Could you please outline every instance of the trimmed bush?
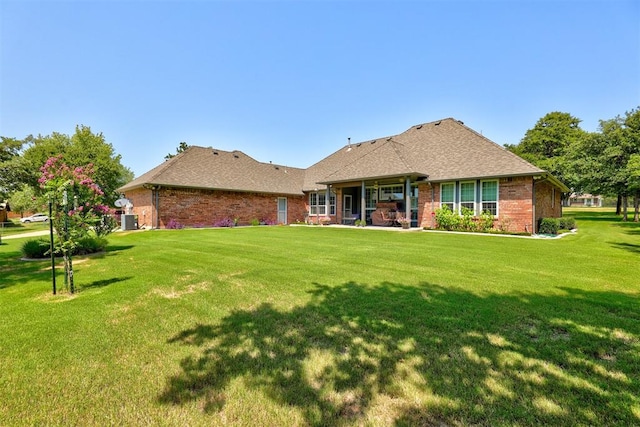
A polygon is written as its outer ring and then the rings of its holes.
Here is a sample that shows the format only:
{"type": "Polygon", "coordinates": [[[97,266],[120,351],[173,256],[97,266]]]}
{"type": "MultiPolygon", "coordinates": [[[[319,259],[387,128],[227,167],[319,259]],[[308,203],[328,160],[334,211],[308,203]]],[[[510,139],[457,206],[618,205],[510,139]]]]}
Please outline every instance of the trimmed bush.
{"type": "Polygon", "coordinates": [[[73,252],[74,255],[82,255],[95,253],[103,251],[106,247],[108,243],[106,239],[102,237],[92,236],[87,236],[79,240],[78,245],[73,252]]]}
{"type": "Polygon", "coordinates": [[[23,257],[28,258],[45,258],[49,256],[50,242],[46,240],[40,239],[36,239],[34,240],[28,240],[22,244],[21,250],[23,257]]]}
{"type": "Polygon", "coordinates": [[[554,235],[558,233],[559,225],[559,218],[541,218],[539,222],[538,229],[538,234],[550,234],[554,235]]]}
{"type": "MultiPolygon", "coordinates": [[[[50,255],[49,251],[50,243],[48,240],[40,239],[35,239],[31,240],[28,240],[22,245],[21,250],[23,257],[35,259],[48,258],[50,255]]],[[[72,255],[85,255],[104,251],[108,243],[105,238],[94,236],[87,236],[79,240],[78,245],[72,252],[72,255]]],[[[57,248],[53,254],[58,257],[59,256],[63,256],[57,248]]]]}
{"type": "Polygon", "coordinates": [[[435,215],[437,228],[442,230],[453,231],[484,232],[489,232],[493,229],[494,221],[494,217],[489,211],[485,211],[478,217],[474,217],[473,210],[462,207],[462,215],[459,215],[451,210],[446,204],[443,207],[436,210],[435,215]]]}
{"type": "Polygon", "coordinates": [[[576,228],[575,218],[573,217],[563,217],[559,219],[559,229],[564,230],[571,230],[575,228],[576,228]]]}

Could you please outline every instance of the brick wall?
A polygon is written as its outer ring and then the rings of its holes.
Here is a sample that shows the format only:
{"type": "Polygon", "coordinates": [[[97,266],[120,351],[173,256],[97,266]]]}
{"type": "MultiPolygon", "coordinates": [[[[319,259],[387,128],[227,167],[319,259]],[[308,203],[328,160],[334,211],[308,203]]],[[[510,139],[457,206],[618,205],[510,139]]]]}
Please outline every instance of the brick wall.
{"type": "Polygon", "coordinates": [[[155,207],[152,200],[152,190],[141,188],[129,191],[125,194],[125,197],[130,200],[133,205],[133,214],[138,215],[138,223],[139,227],[156,227],[156,216],[155,207]]]}
{"type": "Polygon", "coordinates": [[[535,185],[536,196],[535,200],[536,216],[536,225],[540,218],[555,217],[562,217],[561,192],[550,183],[545,181],[546,182],[540,182],[535,185]]]}
{"type": "MultiPolygon", "coordinates": [[[[164,228],[171,219],[185,226],[210,226],[219,221],[227,219],[233,220],[237,218],[239,225],[249,225],[254,219],[276,223],[277,219],[278,197],[287,197],[287,218],[289,223],[304,220],[306,212],[305,207],[305,196],[300,196],[246,193],[213,190],[193,189],[162,188],[159,192],[158,204],[159,208],[159,227],[164,228]]],[[[155,209],[152,190],[142,189],[126,192],[126,197],[130,199],[134,205],[134,214],[138,215],[139,225],[156,226],[155,209]]]]}
{"type": "MultiPolygon", "coordinates": [[[[533,214],[532,199],[533,180],[529,177],[516,177],[507,179],[501,179],[499,183],[499,200],[498,215],[495,222],[496,227],[502,226],[512,232],[531,232],[533,214]]],[[[420,183],[418,190],[418,221],[421,227],[435,228],[435,210],[440,208],[440,185],[436,183],[431,185],[427,183],[420,183]]]]}
{"type": "Polygon", "coordinates": [[[499,205],[497,226],[509,231],[516,232],[533,232],[533,177],[513,177],[499,179],[499,205]]]}
{"type": "Polygon", "coordinates": [[[426,183],[422,183],[418,185],[418,223],[422,227],[435,228],[435,210],[439,208],[439,184],[434,184],[430,185],[426,183]],[[433,193],[433,198],[434,202],[432,205],[432,191],[433,193]]]}

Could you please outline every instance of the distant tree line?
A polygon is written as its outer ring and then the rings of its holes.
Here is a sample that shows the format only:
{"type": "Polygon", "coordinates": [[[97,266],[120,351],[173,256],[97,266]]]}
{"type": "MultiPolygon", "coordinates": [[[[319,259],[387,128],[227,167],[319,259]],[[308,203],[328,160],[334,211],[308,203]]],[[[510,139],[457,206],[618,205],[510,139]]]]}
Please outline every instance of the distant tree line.
{"type": "Polygon", "coordinates": [[[579,127],[581,120],[567,113],[561,112],[551,112],[542,117],[525,135],[518,145],[505,145],[506,148],[533,164],[551,173],[578,194],[588,193],[617,198],[616,214],[622,215],[622,221],[627,221],[629,201],[633,201],[634,214],[633,221],[640,222],[640,106],[620,116],[607,120],[601,120],[597,132],[587,132],[579,127]]]}

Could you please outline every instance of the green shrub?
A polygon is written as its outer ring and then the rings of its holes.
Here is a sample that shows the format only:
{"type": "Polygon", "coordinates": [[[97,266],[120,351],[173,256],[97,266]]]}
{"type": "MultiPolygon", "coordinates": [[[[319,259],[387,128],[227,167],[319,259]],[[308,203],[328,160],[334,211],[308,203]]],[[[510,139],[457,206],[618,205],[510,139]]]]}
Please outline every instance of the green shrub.
{"type": "Polygon", "coordinates": [[[477,226],[474,220],[474,214],[473,210],[462,206],[461,214],[458,227],[462,231],[477,231],[477,226]]]}
{"type": "Polygon", "coordinates": [[[103,215],[100,219],[94,226],[94,231],[98,237],[103,237],[111,233],[118,226],[117,221],[114,216],[108,215],[103,215]]]}
{"type": "Polygon", "coordinates": [[[45,258],[49,256],[50,242],[46,240],[40,239],[34,239],[32,240],[28,240],[23,243],[21,250],[23,257],[28,258],[45,258]]]}
{"type": "Polygon", "coordinates": [[[460,217],[456,213],[452,212],[450,208],[446,204],[440,208],[436,210],[436,218],[437,228],[443,229],[449,231],[458,229],[460,225],[460,217]]]}
{"type": "MultiPolygon", "coordinates": [[[[105,238],[94,236],[87,236],[79,240],[78,244],[72,252],[72,255],[83,255],[95,253],[105,250],[108,242],[105,238]]],[[[27,240],[22,246],[21,250],[23,257],[37,259],[50,257],[49,249],[51,243],[47,240],[41,239],[27,240]]],[[[54,254],[57,256],[62,256],[58,247],[56,247],[54,254]]]]}
{"type": "Polygon", "coordinates": [[[554,235],[558,233],[559,225],[559,218],[541,218],[539,222],[538,231],[539,234],[552,234],[554,235]]]}
{"type": "Polygon", "coordinates": [[[493,229],[494,225],[494,216],[489,211],[485,210],[481,214],[477,225],[479,230],[485,232],[487,232],[493,229]]]}
{"type": "Polygon", "coordinates": [[[574,217],[563,217],[559,219],[559,229],[564,230],[571,230],[575,228],[576,228],[575,219],[574,217]]]}
{"type": "Polygon", "coordinates": [[[255,218],[250,221],[251,226],[258,226],[260,225],[260,221],[256,218],[255,218]]]}
{"type": "Polygon", "coordinates": [[[81,239],[80,239],[77,246],[73,252],[74,255],[82,255],[95,253],[103,251],[107,245],[107,241],[105,238],[96,236],[87,236],[81,239]]]}

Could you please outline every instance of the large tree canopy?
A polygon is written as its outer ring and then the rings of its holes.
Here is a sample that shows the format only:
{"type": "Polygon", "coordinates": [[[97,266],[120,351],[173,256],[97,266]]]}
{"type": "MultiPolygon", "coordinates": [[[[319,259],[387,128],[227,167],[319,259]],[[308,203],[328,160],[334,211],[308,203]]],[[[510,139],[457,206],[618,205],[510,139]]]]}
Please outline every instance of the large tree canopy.
{"type": "Polygon", "coordinates": [[[626,201],[627,197],[631,196],[635,198],[635,220],[639,220],[637,204],[640,197],[640,108],[626,112],[625,117],[618,116],[612,119],[600,121],[599,132],[591,134],[572,147],[567,156],[570,164],[575,174],[579,178],[580,186],[590,192],[613,196],[618,195],[626,201]]]}
{"type": "Polygon", "coordinates": [[[506,148],[533,164],[549,172],[572,188],[576,188],[575,178],[567,164],[566,155],[571,146],[585,138],[587,133],[579,127],[581,120],[563,112],[552,112],[539,119],[533,128],[528,130],[518,145],[506,145],[506,148]]]}
{"type": "Polygon", "coordinates": [[[92,164],[95,172],[93,178],[100,187],[104,193],[105,202],[111,205],[119,196],[116,189],[133,179],[133,172],[121,164],[121,156],[115,153],[112,145],[106,141],[102,133],[93,134],[89,126],[76,126],[75,133],[71,136],[55,132],[48,136],[28,137],[23,142],[29,146],[23,153],[24,160],[29,167],[30,173],[27,184],[37,187],[37,182],[39,175],[39,168],[51,157],[60,156],[63,161],[72,168],[81,167],[92,164]]]}
{"type": "Polygon", "coordinates": [[[28,167],[23,160],[21,153],[24,141],[18,140],[14,138],[0,137],[0,202],[8,198],[9,194],[21,189],[24,183],[27,179],[29,175],[28,171],[28,167]]]}

